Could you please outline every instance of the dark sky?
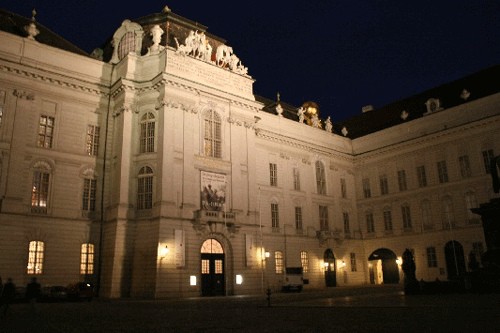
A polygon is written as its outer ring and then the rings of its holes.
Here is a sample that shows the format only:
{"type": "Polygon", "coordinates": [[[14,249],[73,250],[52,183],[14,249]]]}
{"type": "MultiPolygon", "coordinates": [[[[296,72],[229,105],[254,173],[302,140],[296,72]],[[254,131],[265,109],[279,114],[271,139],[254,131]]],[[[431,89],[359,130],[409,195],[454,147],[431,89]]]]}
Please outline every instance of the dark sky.
{"type": "Polygon", "coordinates": [[[361,107],[372,104],[377,108],[497,64],[500,60],[500,1],[387,1],[365,0],[327,1],[197,1],[114,1],[109,6],[102,1],[34,0],[3,0],[1,7],[30,18],[33,7],[37,10],[36,20],[89,53],[114,33],[124,19],[134,19],[160,11],[167,4],[174,13],[208,26],[208,32],[225,39],[256,81],[253,92],[273,100],[280,91],[281,99],[297,107],[310,100],[318,103],[322,117],[331,116],[335,122],[361,113],[361,107]]]}

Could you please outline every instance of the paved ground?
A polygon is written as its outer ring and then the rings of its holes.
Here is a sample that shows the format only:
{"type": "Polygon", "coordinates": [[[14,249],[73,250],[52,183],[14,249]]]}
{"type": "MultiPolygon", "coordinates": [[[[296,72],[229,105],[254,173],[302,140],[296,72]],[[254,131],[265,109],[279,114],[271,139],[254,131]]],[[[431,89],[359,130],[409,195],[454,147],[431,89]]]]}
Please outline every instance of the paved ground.
{"type": "Polygon", "coordinates": [[[28,304],[15,304],[5,318],[0,315],[0,332],[500,332],[500,295],[482,295],[404,296],[400,286],[367,286],[363,287],[336,288],[323,291],[306,291],[302,293],[272,294],[272,306],[268,308],[264,296],[251,296],[150,300],[96,300],[91,302],[67,303],[38,303],[34,314],[28,304]]]}

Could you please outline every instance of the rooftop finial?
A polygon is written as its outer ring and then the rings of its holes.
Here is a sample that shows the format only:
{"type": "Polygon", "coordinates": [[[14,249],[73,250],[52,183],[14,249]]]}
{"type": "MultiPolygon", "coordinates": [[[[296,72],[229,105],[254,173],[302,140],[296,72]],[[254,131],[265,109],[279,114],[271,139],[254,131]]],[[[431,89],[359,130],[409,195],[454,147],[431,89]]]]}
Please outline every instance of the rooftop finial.
{"type": "Polygon", "coordinates": [[[31,21],[34,22],[36,21],[35,17],[37,14],[36,9],[33,9],[32,12],[32,16],[31,21]]]}
{"type": "Polygon", "coordinates": [[[281,93],[277,92],[277,102],[280,102],[280,94],[281,93]]]}
{"type": "Polygon", "coordinates": [[[171,11],[171,9],[167,6],[166,6],[162,9],[162,13],[172,12],[171,11]]]}

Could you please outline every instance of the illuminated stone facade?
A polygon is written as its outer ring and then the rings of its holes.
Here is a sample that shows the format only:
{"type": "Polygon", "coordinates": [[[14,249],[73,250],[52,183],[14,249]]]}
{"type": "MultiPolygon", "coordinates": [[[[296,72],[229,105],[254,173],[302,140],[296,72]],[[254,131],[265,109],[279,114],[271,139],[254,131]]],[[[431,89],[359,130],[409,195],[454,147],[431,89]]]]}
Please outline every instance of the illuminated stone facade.
{"type": "Polygon", "coordinates": [[[1,164],[0,275],[12,277],[17,284],[26,284],[38,268],[38,280],[44,285],[63,285],[85,279],[99,286],[104,297],[173,297],[262,293],[266,288],[279,289],[284,279],[283,268],[305,266],[306,288],[388,282],[398,282],[401,272],[395,261],[407,247],[414,250],[418,279],[447,279],[450,268],[445,254],[450,244],[463,247],[464,257],[485,242],[481,225],[467,209],[494,198],[483,156],[500,152],[500,95],[497,90],[485,97],[440,110],[422,102],[423,116],[414,119],[406,115],[403,122],[364,135],[349,137],[357,129],[347,124],[311,126],[297,119],[296,110],[253,96],[251,70],[244,67],[223,40],[206,32],[203,26],[166,11],[133,22],[125,21],[102,51],[93,52],[94,58],[39,42],[47,31],[37,24],[40,33],[33,38],[0,31],[0,101],[2,109],[0,133],[1,164]],[[376,256],[393,253],[383,264],[376,256]],[[387,273],[394,264],[396,277],[387,273]]]}

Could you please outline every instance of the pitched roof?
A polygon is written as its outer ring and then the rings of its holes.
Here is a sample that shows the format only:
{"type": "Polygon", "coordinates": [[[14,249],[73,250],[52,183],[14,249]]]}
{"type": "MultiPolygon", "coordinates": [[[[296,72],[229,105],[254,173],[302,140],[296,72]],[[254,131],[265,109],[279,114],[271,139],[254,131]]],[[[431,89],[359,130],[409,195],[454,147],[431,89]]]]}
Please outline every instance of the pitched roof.
{"type": "MultiPolygon", "coordinates": [[[[40,43],[41,43],[80,55],[89,56],[89,54],[53,32],[39,23],[35,22],[37,29],[41,32],[34,39],[40,43]]],[[[21,16],[3,9],[0,9],[0,30],[9,33],[22,37],[27,37],[28,35],[24,28],[32,22],[31,19],[21,16]]]]}

